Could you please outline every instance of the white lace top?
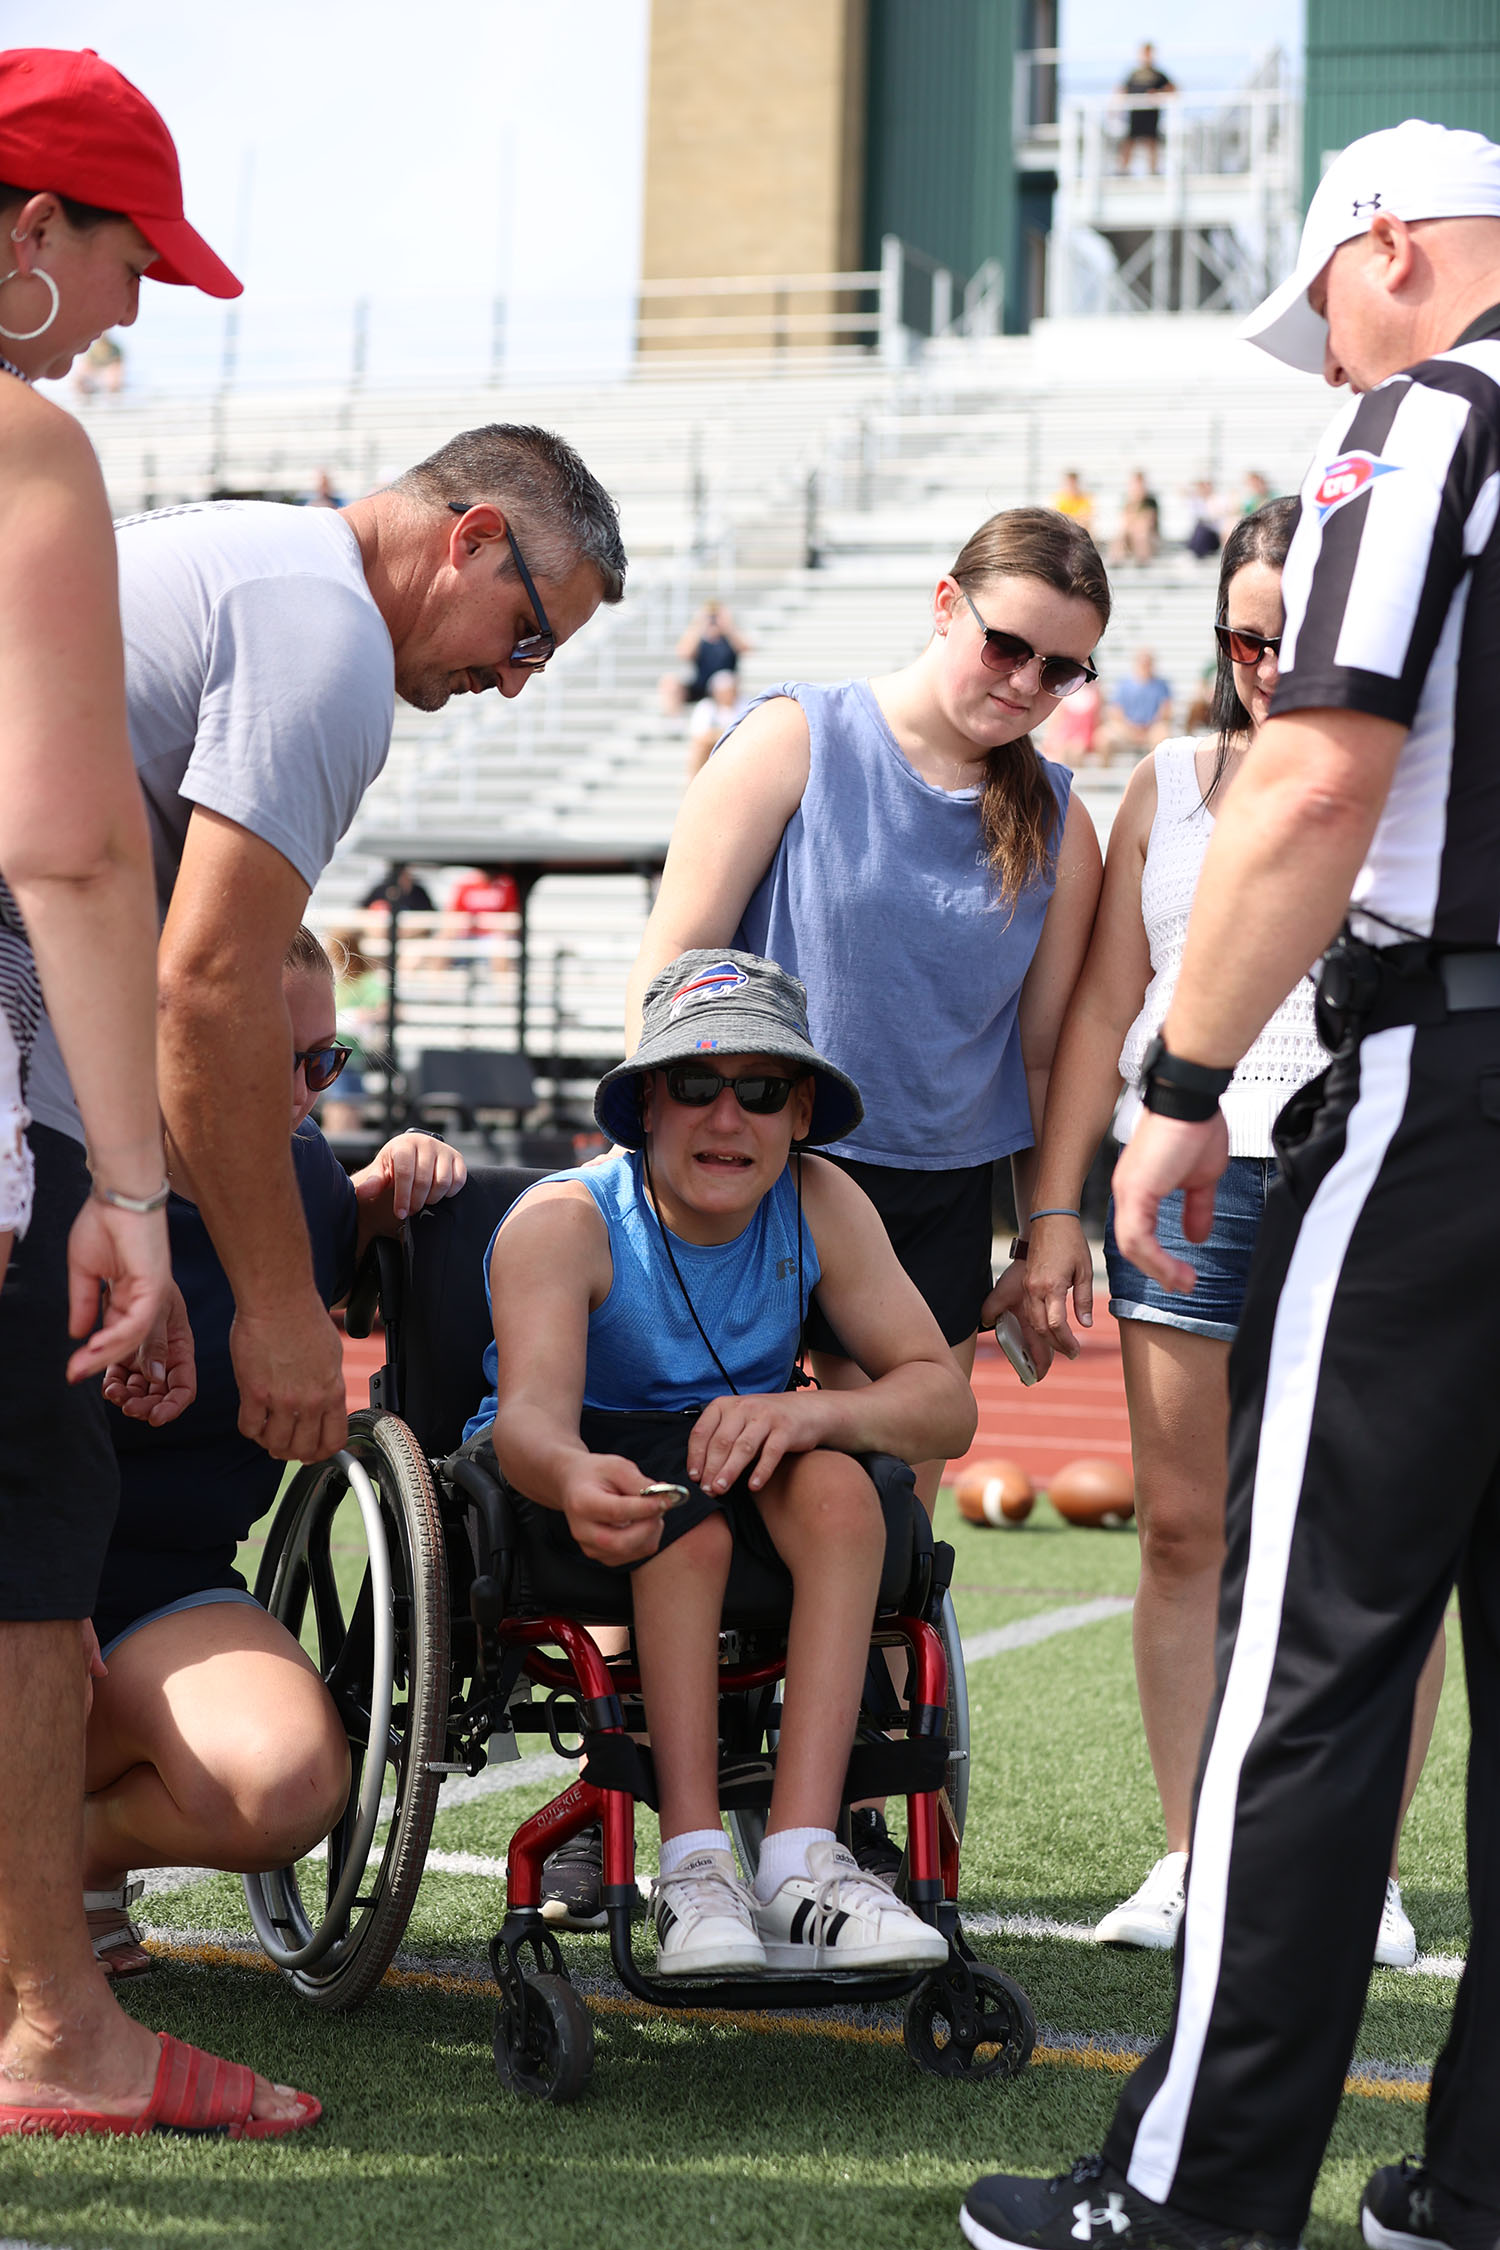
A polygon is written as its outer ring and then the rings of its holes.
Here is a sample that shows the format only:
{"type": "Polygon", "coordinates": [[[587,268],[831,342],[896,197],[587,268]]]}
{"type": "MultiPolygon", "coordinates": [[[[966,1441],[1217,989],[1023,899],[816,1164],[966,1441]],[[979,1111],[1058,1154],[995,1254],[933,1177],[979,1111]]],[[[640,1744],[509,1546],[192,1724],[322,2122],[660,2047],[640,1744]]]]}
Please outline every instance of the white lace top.
{"type": "MultiPolygon", "coordinates": [[[[1202,803],[1195,764],[1196,740],[1185,736],[1165,742],[1154,752],[1157,800],[1142,877],[1141,902],[1153,973],[1141,1010],[1126,1036],[1117,1067],[1127,1083],[1113,1126],[1117,1139],[1128,1139],[1142,1108],[1136,1084],[1145,1050],[1166,1019],[1182,960],[1186,932],[1204,855],[1213,827],[1213,815],[1202,803]]],[[[1238,1066],[1221,1103],[1229,1128],[1231,1156],[1265,1157],[1272,1155],[1271,1132],[1273,1121],[1292,1093],[1325,1068],[1329,1058],[1314,1030],[1312,980],[1304,977],[1273,1015],[1238,1066]]]]}

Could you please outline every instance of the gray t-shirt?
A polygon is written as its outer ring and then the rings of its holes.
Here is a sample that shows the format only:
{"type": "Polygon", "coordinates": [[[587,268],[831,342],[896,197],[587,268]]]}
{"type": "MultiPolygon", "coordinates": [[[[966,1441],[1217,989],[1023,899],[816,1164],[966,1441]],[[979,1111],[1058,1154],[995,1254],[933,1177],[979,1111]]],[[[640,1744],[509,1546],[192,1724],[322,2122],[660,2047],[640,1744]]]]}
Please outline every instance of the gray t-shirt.
{"type": "MultiPolygon", "coordinates": [[[[147,806],[160,916],[165,918],[194,805],[213,810],[275,847],[313,888],[387,756],[394,717],[394,660],[390,636],[366,584],[357,541],[339,513],[254,502],[225,502],[173,509],[124,520],[117,528],[129,726],[133,755],[147,806]]],[[[50,1024],[44,1021],[33,1057],[27,1103],[37,1121],[82,1139],[82,1129],[50,1024]]]]}

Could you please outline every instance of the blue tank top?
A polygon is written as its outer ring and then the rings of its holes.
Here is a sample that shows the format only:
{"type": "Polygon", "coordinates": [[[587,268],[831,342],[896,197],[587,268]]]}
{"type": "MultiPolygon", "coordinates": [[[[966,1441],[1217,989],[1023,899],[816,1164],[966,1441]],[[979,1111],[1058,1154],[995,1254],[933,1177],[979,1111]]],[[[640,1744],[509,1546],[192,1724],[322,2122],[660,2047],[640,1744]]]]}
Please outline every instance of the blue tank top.
{"type": "MultiPolygon", "coordinates": [[[[1012,915],[1001,905],[984,846],[977,789],[948,793],[923,780],[901,751],[866,680],[828,688],[795,683],[769,691],[796,699],[809,723],[810,765],[806,789],[732,943],[775,960],[807,985],[812,1043],[859,1085],[866,1112],[861,1127],[838,1144],[838,1154],[917,1171],[975,1166],[1032,1145],[1033,1134],[1017,1029],[1018,1002],[1055,884],[1051,868],[1022,892],[1012,915]]],[[[1072,780],[1067,769],[1042,760],[1059,806],[1058,838],[1072,780]]]]}
{"type": "MultiPolygon", "coordinates": [[[[724,1381],[705,1347],[668,1259],[658,1220],[645,1195],[642,1155],[624,1151],[605,1163],[551,1175],[585,1185],[608,1227],[613,1273],[608,1295],[589,1316],[584,1405],[605,1410],[696,1410],[726,1393],[724,1381]]],[[[795,1361],[802,1315],[798,1298],[797,1195],[790,1165],[763,1198],[745,1230],[729,1243],[701,1247],[671,1236],[676,1262],[698,1318],[740,1394],[775,1393],[785,1389],[795,1361]]],[[[493,1338],[483,1354],[486,1401],[465,1427],[465,1439],[490,1425],[497,1409],[498,1354],[493,1338]]],[[[805,1299],[821,1277],[816,1248],[804,1218],[801,1281],[805,1299]]],[[[490,1301],[491,1238],[484,1261],[486,1300],[490,1301]]]]}

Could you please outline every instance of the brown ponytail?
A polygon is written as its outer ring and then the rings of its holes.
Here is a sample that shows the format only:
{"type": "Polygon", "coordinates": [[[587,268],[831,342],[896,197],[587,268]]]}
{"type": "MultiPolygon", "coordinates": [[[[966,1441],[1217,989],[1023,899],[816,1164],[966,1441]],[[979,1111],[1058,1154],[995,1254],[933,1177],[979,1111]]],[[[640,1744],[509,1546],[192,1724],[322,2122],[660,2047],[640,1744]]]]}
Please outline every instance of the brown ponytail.
{"type": "MultiPolygon", "coordinates": [[[[1033,578],[1064,594],[1086,601],[1099,615],[1101,636],[1110,618],[1111,600],[1104,564],[1087,530],[1057,511],[1037,506],[1002,511],[986,521],[967,541],[948,573],[966,593],[975,594],[988,579],[1002,575],[1033,578]]],[[[1046,873],[1055,856],[1061,829],[1057,800],[1029,734],[989,751],[980,802],[982,832],[1002,905],[1012,914],[1023,891],[1046,873]]]]}

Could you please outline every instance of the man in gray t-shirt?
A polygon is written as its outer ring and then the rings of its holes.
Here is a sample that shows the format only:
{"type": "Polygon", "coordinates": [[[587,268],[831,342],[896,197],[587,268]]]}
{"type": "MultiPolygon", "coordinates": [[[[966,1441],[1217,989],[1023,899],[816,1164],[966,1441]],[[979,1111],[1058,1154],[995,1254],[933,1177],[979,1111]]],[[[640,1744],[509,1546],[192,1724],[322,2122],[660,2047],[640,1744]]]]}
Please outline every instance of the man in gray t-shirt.
{"type": "MultiPolygon", "coordinates": [[[[499,425],[462,434],[389,487],[334,512],[238,502],[170,510],[122,523],[118,539],[131,743],[148,810],[161,915],[159,1079],[174,1184],[198,1203],[236,1296],[232,1349],[241,1398],[240,1429],[279,1459],[325,1459],[347,1435],[339,1338],[317,1294],[287,1133],[295,1063],[282,988],[282,957],[313,887],[388,753],[396,695],[424,710],[492,686],[509,698],[605,602],[620,600],[626,564],[613,503],[569,446],[545,430],[499,425]]],[[[54,1040],[44,1026],[28,1092],[38,1122],[83,1138],[54,1040]]]]}

